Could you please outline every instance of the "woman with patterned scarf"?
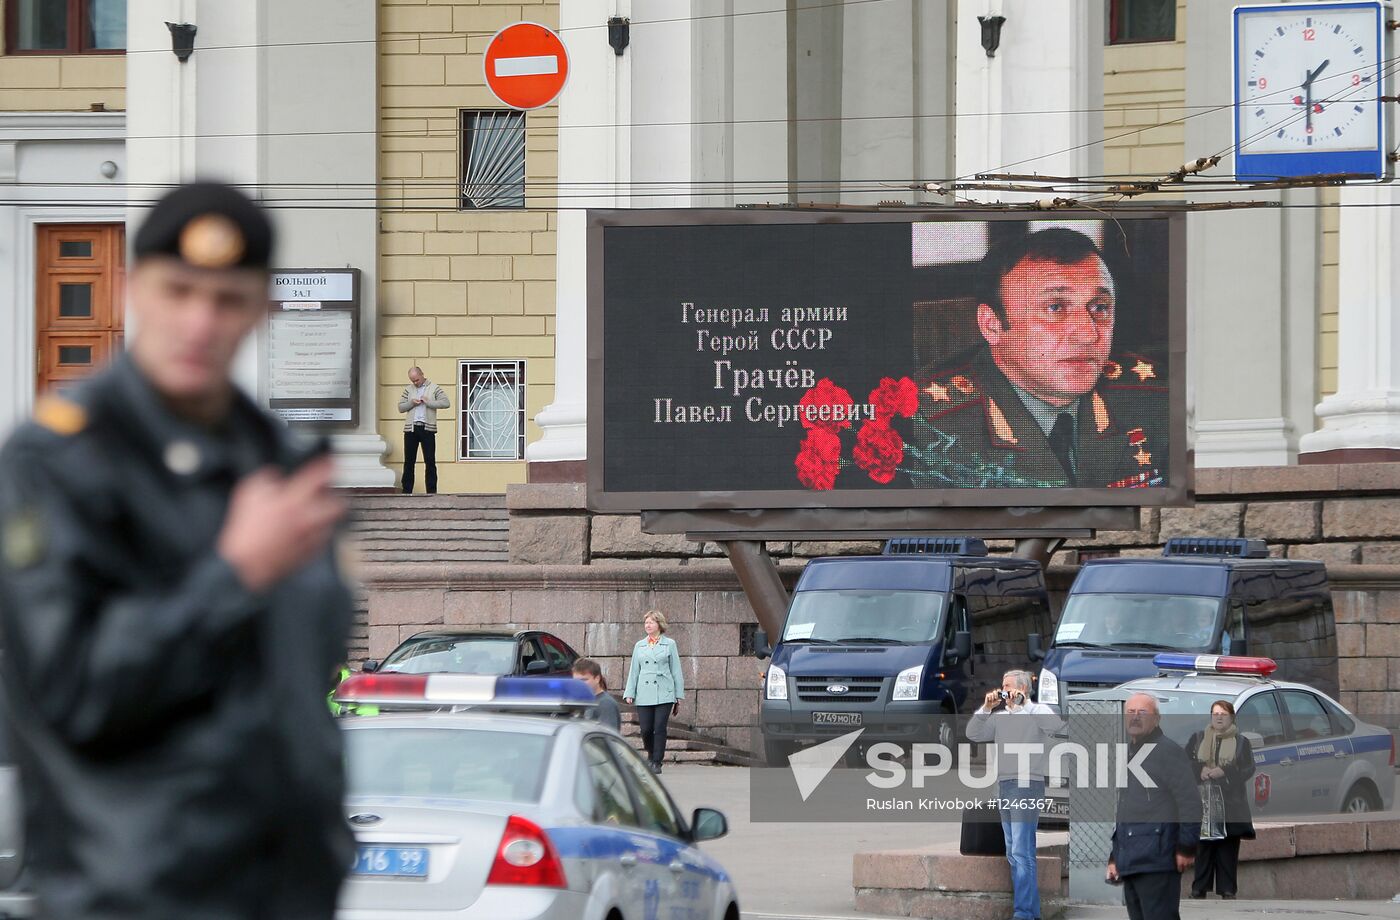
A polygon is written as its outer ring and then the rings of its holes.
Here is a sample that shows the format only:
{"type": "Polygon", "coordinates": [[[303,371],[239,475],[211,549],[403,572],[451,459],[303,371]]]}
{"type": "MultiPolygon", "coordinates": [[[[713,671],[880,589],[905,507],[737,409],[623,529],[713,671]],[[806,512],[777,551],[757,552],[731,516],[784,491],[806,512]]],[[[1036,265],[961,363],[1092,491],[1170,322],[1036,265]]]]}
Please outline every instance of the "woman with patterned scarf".
{"type": "Polygon", "coordinates": [[[1213,840],[1201,839],[1197,855],[1191,898],[1205,898],[1213,884],[1217,893],[1226,900],[1236,897],[1238,858],[1241,839],[1253,839],[1255,835],[1246,794],[1249,781],[1256,770],[1250,742],[1236,727],[1234,706],[1227,700],[1216,700],[1211,707],[1211,720],[1207,729],[1192,736],[1186,748],[1193,764],[1193,771],[1201,785],[1212,784],[1221,790],[1224,805],[1225,838],[1213,840]]]}

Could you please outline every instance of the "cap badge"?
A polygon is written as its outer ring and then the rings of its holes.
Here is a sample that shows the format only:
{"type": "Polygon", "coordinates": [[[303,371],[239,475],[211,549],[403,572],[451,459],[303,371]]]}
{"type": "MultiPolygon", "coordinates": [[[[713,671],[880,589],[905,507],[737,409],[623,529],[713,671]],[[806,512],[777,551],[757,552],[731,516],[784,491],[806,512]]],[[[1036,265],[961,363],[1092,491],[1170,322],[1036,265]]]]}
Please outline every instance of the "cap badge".
{"type": "Polygon", "coordinates": [[[242,232],[232,220],[220,214],[210,214],[200,215],[188,222],[180,233],[179,249],[182,260],[195,267],[209,269],[225,269],[236,265],[245,253],[246,245],[242,232]]]}

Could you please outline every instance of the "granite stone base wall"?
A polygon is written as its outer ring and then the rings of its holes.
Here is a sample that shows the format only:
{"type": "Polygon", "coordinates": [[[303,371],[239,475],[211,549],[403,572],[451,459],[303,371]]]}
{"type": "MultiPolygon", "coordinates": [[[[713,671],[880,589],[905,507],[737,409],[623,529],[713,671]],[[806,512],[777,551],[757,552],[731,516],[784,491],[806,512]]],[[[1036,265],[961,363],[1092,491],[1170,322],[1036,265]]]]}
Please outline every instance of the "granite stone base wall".
{"type": "Polygon", "coordinates": [[[583,655],[600,660],[609,687],[621,693],[631,648],[643,636],[642,617],[651,608],[664,611],[682,656],[687,693],[678,718],[719,737],[732,746],[751,751],[763,662],[740,654],[740,624],[753,622],[753,614],[726,560],[689,561],[644,561],[584,566],[511,565],[444,566],[412,564],[366,566],[369,617],[368,658],[381,658],[406,637],[428,629],[485,627],[545,629],[561,637],[583,655]]]}
{"type": "MultiPolygon", "coordinates": [[[[639,515],[605,515],[588,512],[582,483],[513,485],[508,494],[510,564],[368,564],[364,576],[368,610],[367,657],[380,658],[402,639],[426,628],[481,626],[542,627],[556,632],[583,654],[602,660],[610,686],[620,690],[631,645],[641,636],[641,615],[653,607],[665,611],[684,657],[689,692],[681,717],[735,745],[751,749],[763,662],[739,654],[740,624],[756,620],[719,545],[642,532],[639,515]]],[[[1197,506],[1187,509],[1143,509],[1137,530],[1101,532],[1092,539],[1071,541],[1046,574],[1057,607],[1078,569],[1076,563],[1090,555],[1158,556],[1167,537],[1185,535],[1264,538],[1275,556],[1325,560],[1334,590],[1342,703],[1360,714],[1400,713],[1400,463],[1205,470],[1197,472],[1197,506]]],[[[798,541],[767,544],[790,586],[809,557],[880,552],[879,541],[798,541]]],[[[992,541],[993,552],[1011,552],[1011,541],[992,541]]]]}

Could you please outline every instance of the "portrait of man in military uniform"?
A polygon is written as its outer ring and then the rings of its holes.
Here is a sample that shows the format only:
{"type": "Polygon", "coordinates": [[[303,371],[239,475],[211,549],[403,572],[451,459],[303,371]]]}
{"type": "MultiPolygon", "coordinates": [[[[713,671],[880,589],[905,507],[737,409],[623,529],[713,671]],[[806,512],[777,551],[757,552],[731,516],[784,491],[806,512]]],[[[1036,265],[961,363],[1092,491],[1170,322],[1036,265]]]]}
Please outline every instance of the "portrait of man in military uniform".
{"type": "Polygon", "coordinates": [[[1095,239],[1080,230],[1060,226],[1004,237],[992,244],[975,272],[976,346],[918,375],[919,403],[903,467],[915,487],[946,488],[1150,487],[1164,485],[1168,472],[1168,395],[1163,362],[1142,352],[1114,353],[1115,327],[1136,305],[1123,302],[1120,287],[1095,239]]]}

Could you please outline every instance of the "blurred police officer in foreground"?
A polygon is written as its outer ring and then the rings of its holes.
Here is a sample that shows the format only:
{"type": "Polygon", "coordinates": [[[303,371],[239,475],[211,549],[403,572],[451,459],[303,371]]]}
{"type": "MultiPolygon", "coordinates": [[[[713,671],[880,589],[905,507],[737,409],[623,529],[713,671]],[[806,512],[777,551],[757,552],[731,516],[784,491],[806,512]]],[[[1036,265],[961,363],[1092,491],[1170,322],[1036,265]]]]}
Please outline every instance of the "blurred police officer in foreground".
{"type": "Polygon", "coordinates": [[[68,394],[45,397],[0,453],[0,615],[5,651],[4,668],[23,777],[30,867],[45,918],[329,918],[353,851],[341,811],[341,740],[324,698],[325,677],[342,657],[351,609],[332,554],[333,531],[344,509],[331,490],[332,461],[322,448],[300,447],[236,388],[229,373],[240,344],[267,312],[272,228],[261,210],[230,187],[202,184],[177,189],[156,206],[136,237],[128,309],[135,326],[129,352],[68,394]]]}

